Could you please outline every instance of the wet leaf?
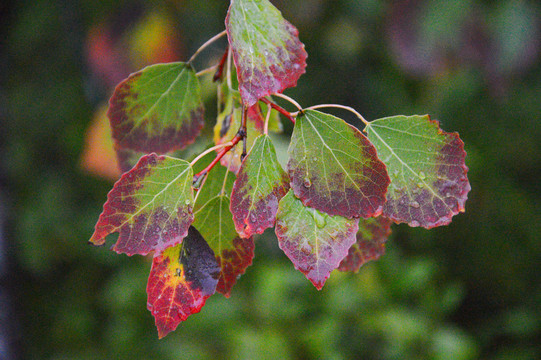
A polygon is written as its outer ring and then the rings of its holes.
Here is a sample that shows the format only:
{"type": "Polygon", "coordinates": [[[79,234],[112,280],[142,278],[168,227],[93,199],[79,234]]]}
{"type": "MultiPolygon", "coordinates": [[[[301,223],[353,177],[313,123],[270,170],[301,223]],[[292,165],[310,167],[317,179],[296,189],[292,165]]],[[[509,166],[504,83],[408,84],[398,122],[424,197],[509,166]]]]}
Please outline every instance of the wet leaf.
{"type": "Polygon", "coordinates": [[[430,228],[450,223],[453,216],[465,210],[465,204],[470,187],[467,177],[468,169],[465,164],[465,156],[464,145],[457,133],[446,133],[441,130],[437,121],[431,121],[428,115],[423,116],[396,116],[372,121],[366,128],[369,138],[376,147],[380,158],[386,165],[391,178],[387,200],[382,213],[398,223],[406,222],[411,226],[419,226],[430,228]]]}
{"type": "Polygon", "coordinates": [[[339,216],[333,216],[305,206],[294,195],[290,190],[282,199],[279,204],[276,226],[276,234],[278,238],[280,247],[293,263],[296,269],[300,270],[318,289],[322,288],[331,271],[337,268],[355,242],[359,219],[350,219],[339,216]]]}
{"type": "Polygon", "coordinates": [[[231,211],[237,232],[243,237],[251,237],[254,233],[261,234],[266,229],[274,226],[279,201],[287,192],[289,188],[289,178],[278,162],[275,150],[271,140],[267,135],[261,135],[255,141],[253,147],[243,162],[234,185],[231,197],[231,211]]]}
{"type": "Polygon", "coordinates": [[[252,106],[262,97],[281,92],[285,89],[296,85],[298,79],[305,71],[307,55],[303,45],[298,38],[298,30],[283,18],[279,10],[274,7],[268,0],[232,0],[226,19],[226,29],[238,76],[240,94],[245,105],[252,106]]]}
{"type": "Polygon", "coordinates": [[[199,312],[204,305],[208,297],[214,294],[218,282],[219,268],[212,250],[194,227],[190,227],[187,235],[182,243],[168,248],[161,254],[154,258],[147,286],[148,301],[147,307],[154,317],[160,339],[175,329],[181,321],[185,320],[189,315],[199,312]]]}
{"type": "Polygon", "coordinates": [[[127,148],[135,151],[164,153],[183,148],[194,141],[204,124],[200,85],[192,67],[187,64],[178,62],[174,63],[153,65],[133,74],[117,86],[110,102],[110,107],[108,112],[117,148],[127,148]]]}
{"type": "Polygon", "coordinates": [[[239,276],[244,273],[246,268],[251,265],[254,254],[254,243],[252,237],[246,238],[241,238],[236,232],[231,213],[229,210],[230,202],[228,196],[217,196],[205,204],[200,210],[195,213],[195,220],[193,225],[198,229],[216,255],[216,259],[220,268],[219,280],[217,290],[228,298],[232,288],[239,276]]]}
{"type": "Polygon", "coordinates": [[[165,156],[159,156],[153,153],[142,157],[136,166],[131,170],[123,175],[110,192],[90,241],[95,245],[103,245],[107,235],[118,232],[119,236],[117,241],[113,248],[116,252],[131,255],[137,254],[145,255],[152,251],[157,255],[167,248],[180,243],[187,233],[189,226],[193,220],[193,192],[191,187],[193,176],[192,168],[186,161],[165,156]]]}
{"type": "Polygon", "coordinates": [[[369,261],[378,259],[385,251],[385,243],[391,232],[390,227],[393,221],[382,216],[376,218],[360,219],[359,224],[359,229],[356,235],[356,241],[349,250],[347,255],[339,265],[338,270],[345,271],[358,272],[361,266],[369,261]]]}
{"type": "Polygon", "coordinates": [[[297,197],[302,200],[303,204],[317,209],[331,215],[338,215],[350,218],[362,216],[367,217],[376,216],[381,213],[389,180],[384,164],[377,158],[376,150],[370,142],[360,131],[339,118],[313,110],[307,110],[297,118],[294,128],[289,149],[288,171],[291,179],[291,187],[297,197]]]}

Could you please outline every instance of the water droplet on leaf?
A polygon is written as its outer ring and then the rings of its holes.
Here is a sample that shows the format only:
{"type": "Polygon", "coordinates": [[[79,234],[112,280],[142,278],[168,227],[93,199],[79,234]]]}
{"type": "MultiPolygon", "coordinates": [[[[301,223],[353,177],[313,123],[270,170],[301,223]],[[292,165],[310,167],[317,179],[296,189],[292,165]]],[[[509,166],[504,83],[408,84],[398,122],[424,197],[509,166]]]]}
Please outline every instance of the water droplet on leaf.
{"type": "Polygon", "coordinates": [[[308,188],[311,187],[311,182],[309,178],[305,177],[303,180],[303,183],[304,187],[308,188]]]}
{"type": "Polygon", "coordinates": [[[191,201],[188,199],[186,199],[185,202],[186,205],[190,205],[191,201]]]}
{"type": "Polygon", "coordinates": [[[313,212],[313,217],[316,224],[318,228],[322,228],[326,225],[326,221],[325,216],[316,211],[313,212]]]}
{"type": "Polygon", "coordinates": [[[420,204],[416,201],[414,201],[410,203],[410,206],[414,208],[419,208],[420,206],[420,204]]]}
{"type": "Polygon", "coordinates": [[[419,171],[419,175],[418,173],[420,179],[423,180],[427,177],[426,176],[424,172],[422,170],[420,173],[419,171]]]}

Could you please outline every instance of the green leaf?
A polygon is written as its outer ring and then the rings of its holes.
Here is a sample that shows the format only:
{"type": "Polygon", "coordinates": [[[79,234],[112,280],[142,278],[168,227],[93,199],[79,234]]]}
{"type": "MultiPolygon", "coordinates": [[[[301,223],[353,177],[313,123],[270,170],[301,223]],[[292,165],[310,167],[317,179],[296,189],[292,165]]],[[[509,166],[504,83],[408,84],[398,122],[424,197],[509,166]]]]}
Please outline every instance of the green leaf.
{"type": "Polygon", "coordinates": [[[194,227],[190,227],[187,235],[183,243],[168,248],[161,254],[154,258],[147,286],[147,292],[148,298],[147,307],[154,317],[159,337],[162,338],[175,329],[181,321],[186,320],[189,315],[199,312],[204,305],[208,297],[214,294],[218,282],[219,268],[212,250],[194,227]]]}
{"type": "Polygon", "coordinates": [[[307,55],[303,45],[298,38],[298,30],[283,18],[279,10],[274,7],[268,0],[232,0],[226,19],[226,29],[238,76],[240,93],[245,106],[252,106],[262,97],[281,92],[285,89],[296,85],[298,79],[305,71],[307,55]]]}
{"type": "Polygon", "coordinates": [[[411,226],[419,226],[430,228],[450,223],[453,216],[465,210],[465,204],[470,187],[467,177],[468,169],[465,164],[464,144],[457,133],[446,133],[441,130],[437,121],[430,120],[429,115],[423,116],[395,116],[372,121],[366,128],[369,138],[376,147],[378,155],[387,166],[391,181],[383,214],[398,223],[406,222],[411,226]]]}
{"type": "Polygon", "coordinates": [[[169,247],[180,243],[186,235],[193,218],[193,191],[191,186],[193,178],[193,172],[190,164],[183,160],[164,156],[159,156],[153,153],[143,156],[134,168],[122,176],[109,193],[107,201],[96,225],[95,231],[90,240],[95,245],[103,245],[107,235],[118,232],[119,236],[117,241],[113,248],[116,252],[131,255],[137,254],[145,255],[154,250],[156,256],[169,247]]]}
{"type": "Polygon", "coordinates": [[[289,178],[278,162],[275,150],[271,140],[267,135],[260,135],[255,141],[251,150],[243,162],[234,185],[231,197],[231,211],[237,232],[243,237],[251,237],[254,233],[261,234],[267,228],[274,226],[279,201],[287,192],[289,188],[289,178]]]}
{"type": "Polygon", "coordinates": [[[350,218],[362,216],[367,217],[376,216],[381,213],[388,185],[390,181],[384,165],[377,157],[375,148],[370,142],[360,131],[339,118],[313,110],[306,110],[297,118],[294,128],[289,149],[288,171],[291,179],[291,187],[297,197],[302,200],[303,204],[317,209],[332,215],[338,215],[350,218]]]}
{"type": "MultiPolygon", "coordinates": [[[[196,212],[211,200],[217,196],[222,195],[230,196],[236,176],[232,172],[227,170],[225,167],[218,164],[209,171],[203,184],[198,191],[194,206],[194,212],[196,212]]],[[[215,157],[216,153],[209,153],[202,158],[193,166],[193,170],[196,174],[203,170],[215,157]]]]}
{"type": "Polygon", "coordinates": [[[299,270],[320,290],[329,276],[331,271],[337,268],[347,254],[349,249],[356,241],[359,219],[349,219],[339,216],[332,216],[312,208],[306,207],[294,196],[291,190],[280,200],[275,231],[280,247],[293,263],[295,268],[299,270]]]}
{"type": "Polygon", "coordinates": [[[393,221],[382,216],[376,218],[360,219],[359,224],[359,229],[356,235],[356,241],[349,250],[347,255],[339,265],[338,270],[345,271],[358,272],[361,266],[369,261],[378,259],[385,251],[385,243],[391,232],[390,227],[393,221]]]}
{"type": "Polygon", "coordinates": [[[155,152],[163,154],[174,150],[183,148],[194,141],[204,124],[203,112],[204,112],[199,81],[193,68],[188,64],[178,62],[174,63],[152,65],[131,75],[117,86],[111,99],[108,114],[117,148],[125,148],[146,153],[155,152]]]}
{"type": "Polygon", "coordinates": [[[195,220],[193,225],[198,229],[216,255],[216,259],[220,267],[220,273],[217,287],[217,291],[229,297],[232,288],[239,276],[244,273],[246,268],[251,265],[254,254],[254,243],[252,238],[242,238],[236,233],[231,213],[229,210],[230,202],[228,196],[217,196],[204,205],[200,210],[195,213],[195,220]]]}

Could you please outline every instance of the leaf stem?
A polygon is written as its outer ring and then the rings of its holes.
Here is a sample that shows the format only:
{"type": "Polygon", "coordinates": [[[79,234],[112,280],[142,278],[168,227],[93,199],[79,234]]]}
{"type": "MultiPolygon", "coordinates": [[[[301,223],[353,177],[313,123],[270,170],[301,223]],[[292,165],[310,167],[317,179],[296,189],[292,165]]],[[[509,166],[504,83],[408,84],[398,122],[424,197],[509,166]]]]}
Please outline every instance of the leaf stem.
{"type": "Polygon", "coordinates": [[[215,65],[200,71],[196,73],[196,76],[200,76],[211,72],[217,69],[218,65],[215,65]]]}
{"type": "Polygon", "coordinates": [[[230,141],[226,143],[220,144],[212,147],[204,151],[193,160],[190,164],[190,166],[194,167],[194,164],[206,155],[211,152],[215,151],[219,149],[230,145],[230,141]]]}
{"type": "Polygon", "coordinates": [[[268,99],[264,97],[260,99],[262,101],[279,112],[283,115],[287,117],[292,123],[295,123],[295,119],[292,115],[291,113],[290,113],[286,110],[268,99]]]}
{"type": "Polygon", "coordinates": [[[215,41],[224,36],[225,34],[226,36],[226,30],[225,30],[214,36],[210,39],[205,42],[192,56],[188,61],[188,63],[190,63],[196,58],[198,54],[215,41]]]}
{"type": "Polygon", "coordinates": [[[290,97],[285,95],[285,94],[280,93],[276,93],[271,96],[276,96],[284,99],[288,101],[294,105],[298,108],[298,110],[302,112],[302,108],[299,104],[299,103],[295,101],[295,100],[290,97]]]}
{"type": "Polygon", "coordinates": [[[265,120],[264,130],[264,134],[267,135],[268,135],[268,127],[270,119],[271,112],[273,107],[269,106],[267,112],[265,120]]]}
{"type": "Polygon", "coordinates": [[[228,152],[241,140],[245,139],[246,135],[246,120],[247,119],[243,118],[243,122],[239,128],[236,135],[227,143],[221,144],[214,147],[208,149],[191,162],[193,163],[199,159],[210,151],[215,150],[221,148],[217,155],[209,165],[204,169],[194,176],[193,181],[194,184],[198,182],[202,176],[205,176],[221,159],[224,155],[228,152]]]}
{"type": "Polygon", "coordinates": [[[351,112],[357,116],[365,125],[369,125],[369,123],[361,114],[351,107],[343,105],[335,104],[318,104],[320,105],[315,105],[307,108],[307,110],[310,109],[314,110],[315,109],[330,107],[338,108],[347,110],[351,112]]]}

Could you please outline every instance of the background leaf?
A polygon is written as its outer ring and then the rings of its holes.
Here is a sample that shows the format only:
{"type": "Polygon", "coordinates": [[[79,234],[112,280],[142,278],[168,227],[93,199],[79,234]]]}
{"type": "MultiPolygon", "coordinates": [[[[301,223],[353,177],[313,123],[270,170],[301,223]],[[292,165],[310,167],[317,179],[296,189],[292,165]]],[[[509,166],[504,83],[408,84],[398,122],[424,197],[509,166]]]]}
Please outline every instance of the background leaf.
{"type": "Polygon", "coordinates": [[[193,68],[188,64],[177,62],[178,63],[160,64],[149,66],[140,71],[130,75],[126,80],[119,84],[110,100],[110,107],[108,113],[111,123],[114,138],[119,148],[127,148],[138,151],[164,153],[183,148],[195,140],[204,124],[200,84],[193,68]]]}
{"type": "Polygon", "coordinates": [[[218,282],[219,268],[212,250],[194,227],[190,227],[187,235],[182,243],[168,248],[161,254],[154,258],[147,286],[148,301],[147,307],[154,317],[159,336],[161,339],[175,329],[181,321],[185,320],[189,315],[199,312],[208,297],[214,294],[218,282]]]}
{"type": "Polygon", "coordinates": [[[299,77],[305,72],[307,54],[298,37],[298,30],[283,18],[279,10],[274,7],[268,0],[232,0],[226,19],[226,28],[238,76],[240,94],[245,105],[252,106],[262,97],[275,93],[281,92],[286,88],[295,86],[299,77]]]}
{"type": "Polygon", "coordinates": [[[369,261],[378,259],[385,251],[385,243],[390,235],[392,221],[386,217],[380,216],[376,218],[360,219],[359,224],[359,229],[356,235],[356,241],[349,250],[347,255],[341,262],[338,268],[341,271],[347,271],[358,272],[361,266],[369,261]]]}
{"type": "Polygon", "coordinates": [[[231,211],[237,232],[243,237],[249,237],[255,233],[260,234],[267,228],[274,226],[279,201],[287,192],[289,188],[289,178],[278,162],[275,150],[271,140],[267,135],[261,135],[256,139],[250,152],[243,162],[234,185],[231,197],[231,211]]]}
{"type": "Polygon", "coordinates": [[[322,288],[331,271],[337,268],[340,263],[348,253],[348,249],[355,243],[356,239],[355,235],[358,229],[358,219],[349,219],[339,216],[333,216],[305,206],[294,195],[290,190],[282,199],[279,204],[276,226],[276,234],[278,238],[280,247],[293,263],[296,269],[305,274],[318,290],[322,288]]]}
{"type": "Polygon", "coordinates": [[[252,237],[246,238],[241,238],[236,232],[231,213],[229,210],[230,202],[228,196],[217,196],[209,201],[199,210],[195,214],[195,218],[194,225],[200,232],[214,252],[220,269],[219,279],[217,287],[217,291],[229,297],[232,288],[239,276],[244,273],[246,268],[252,264],[252,260],[254,256],[254,243],[252,237]]]}
{"type": "Polygon", "coordinates": [[[291,179],[291,187],[297,197],[306,205],[332,215],[338,215],[350,218],[359,216],[366,217],[376,216],[381,213],[388,185],[390,181],[384,165],[377,157],[375,148],[360,131],[337,117],[314,110],[307,110],[297,118],[294,128],[289,149],[288,171],[291,179]]]}
{"type": "Polygon", "coordinates": [[[423,116],[395,116],[372,121],[366,128],[369,138],[376,147],[380,158],[387,166],[391,181],[383,214],[398,223],[406,222],[411,226],[419,226],[430,228],[450,223],[453,216],[464,211],[468,193],[471,189],[466,175],[468,170],[465,164],[464,144],[457,133],[446,133],[441,130],[437,121],[431,121],[428,115],[423,116]]]}
{"type": "Polygon", "coordinates": [[[136,254],[145,255],[151,251],[156,251],[156,256],[168,247],[179,244],[187,233],[189,226],[193,220],[192,208],[193,204],[193,193],[191,185],[193,176],[193,172],[189,164],[184,160],[163,156],[159,156],[153,153],[142,157],[136,166],[131,170],[123,175],[108,194],[108,199],[104,206],[90,241],[97,246],[105,243],[105,236],[115,232],[119,232],[119,237],[113,248],[116,252],[131,255],[136,254]]]}

